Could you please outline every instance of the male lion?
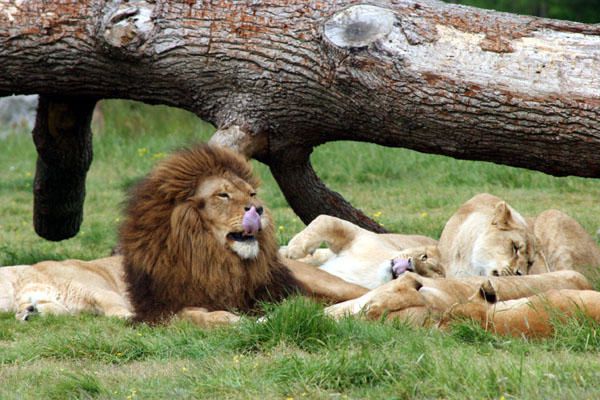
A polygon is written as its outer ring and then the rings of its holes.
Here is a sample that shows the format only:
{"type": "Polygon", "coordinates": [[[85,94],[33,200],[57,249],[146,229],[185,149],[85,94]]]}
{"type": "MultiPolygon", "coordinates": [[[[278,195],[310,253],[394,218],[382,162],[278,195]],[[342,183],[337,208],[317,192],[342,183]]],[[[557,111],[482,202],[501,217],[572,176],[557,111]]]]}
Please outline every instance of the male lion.
{"type": "Polygon", "coordinates": [[[297,262],[279,259],[270,216],[256,195],[257,179],[253,176],[250,164],[229,150],[201,145],[188,150],[183,150],[164,160],[133,190],[120,231],[120,245],[123,255],[86,262],[74,260],[58,262],[44,262],[34,265],[0,268],[0,311],[13,311],[19,319],[27,320],[31,314],[74,314],[86,311],[155,323],[164,321],[177,314],[202,326],[231,322],[239,319],[232,311],[254,311],[261,300],[276,300],[297,291],[335,302],[357,297],[365,293],[366,289],[346,282],[325,272],[297,262]]]}
{"type": "Polygon", "coordinates": [[[386,283],[406,270],[416,272],[426,276],[443,276],[443,270],[439,264],[439,254],[435,246],[436,241],[428,237],[417,235],[377,234],[364,229],[352,223],[333,216],[321,215],[316,218],[303,230],[291,239],[287,246],[281,247],[280,252],[282,256],[315,265],[321,269],[352,283],[371,289],[386,283]],[[324,242],[328,245],[328,249],[317,249],[324,242]]]}
{"type": "Polygon", "coordinates": [[[446,269],[446,276],[460,276],[479,275],[486,276],[519,275],[527,274],[534,263],[541,265],[545,264],[536,238],[531,228],[523,217],[505,202],[498,198],[489,194],[478,194],[461,206],[445,225],[438,244],[442,259],[442,264],[446,269]]]}
{"type": "Polygon", "coordinates": [[[250,164],[240,156],[226,149],[204,145],[181,151],[164,160],[133,190],[126,211],[126,216],[120,230],[120,244],[124,259],[125,278],[136,321],[160,322],[176,314],[202,325],[236,320],[235,311],[251,312],[256,310],[258,301],[276,301],[296,291],[332,298],[336,301],[342,298],[352,298],[364,293],[365,289],[344,282],[330,275],[296,263],[283,264],[279,258],[271,217],[257,196],[258,179],[253,176],[250,164]]]}

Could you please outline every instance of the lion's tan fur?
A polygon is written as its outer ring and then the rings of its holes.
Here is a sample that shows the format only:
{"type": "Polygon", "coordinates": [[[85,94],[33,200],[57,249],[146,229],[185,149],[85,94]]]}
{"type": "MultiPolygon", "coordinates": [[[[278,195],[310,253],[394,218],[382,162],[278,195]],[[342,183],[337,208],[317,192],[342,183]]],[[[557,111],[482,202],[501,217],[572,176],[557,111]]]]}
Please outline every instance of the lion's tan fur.
{"type": "MultiPolygon", "coordinates": [[[[537,216],[533,221],[534,233],[541,245],[549,271],[574,269],[588,276],[599,277],[598,270],[600,266],[600,249],[589,233],[575,220],[560,210],[547,210],[537,216]]],[[[535,265],[530,273],[538,273],[547,272],[542,264],[535,265]]]]}
{"type": "Polygon", "coordinates": [[[326,309],[327,314],[337,318],[347,315],[363,315],[369,319],[378,319],[385,315],[388,318],[399,318],[420,326],[431,320],[437,321],[440,316],[460,304],[470,304],[485,305],[485,299],[480,297],[479,293],[487,288],[493,288],[494,299],[503,301],[521,298],[545,292],[551,289],[565,289],[590,290],[590,285],[584,276],[574,271],[561,271],[545,274],[524,276],[490,277],[475,276],[460,278],[430,279],[413,273],[406,273],[394,280],[373,290],[358,298],[331,306],[326,309]]]}
{"type": "Polygon", "coordinates": [[[592,290],[552,289],[542,293],[513,300],[503,301],[490,304],[483,302],[472,302],[458,305],[452,308],[444,323],[461,318],[469,318],[479,322],[484,329],[503,335],[534,337],[543,337],[551,335],[554,330],[554,324],[563,321],[569,317],[579,317],[584,316],[600,323],[600,292],[592,290]]]}
{"type": "Polygon", "coordinates": [[[25,265],[0,268],[0,311],[15,313],[18,319],[25,319],[34,314],[77,314],[83,312],[90,312],[95,314],[127,318],[132,315],[131,306],[125,293],[121,257],[110,257],[87,262],[77,260],[55,261],[46,261],[33,265],[25,265]]]}

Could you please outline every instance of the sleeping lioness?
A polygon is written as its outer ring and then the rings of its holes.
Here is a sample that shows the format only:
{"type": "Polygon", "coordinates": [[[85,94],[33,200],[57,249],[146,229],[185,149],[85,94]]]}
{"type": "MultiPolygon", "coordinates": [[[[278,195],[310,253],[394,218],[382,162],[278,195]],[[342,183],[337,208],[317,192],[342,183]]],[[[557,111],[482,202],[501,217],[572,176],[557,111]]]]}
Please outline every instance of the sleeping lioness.
{"type": "Polygon", "coordinates": [[[477,195],[462,205],[446,224],[442,233],[438,244],[442,259],[442,263],[446,269],[446,275],[455,277],[475,275],[490,276],[523,275],[528,273],[530,268],[535,264],[545,266],[540,247],[532,229],[521,215],[505,202],[497,197],[485,193],[477,195]]]}
{"type": "Polygon", "coordinates": [[[540,244],[546,261],[546,265],[538,263],[531,268],[530,273],[541,273],[545,272],[572,269],[580,272],[589,277],[598,277],[598,269],[600,265],[600,249],[589,233],[575,220],[560,210],[547,210],[537,216],[533,221],[534,233],[540,244]]]}
{"type": "MultiPolygon", "coordinates": [[[[558,287],[533,295],[512,300],[496,301],[494,289],[488,285],[487,289],[479,291],[478,297],[487,301],[472,301],[452,307],[444,317],[441,325],[444,326],[451,321],[461,318],[468,318],[479,322],[484,329],[503,335],[534,337],[545,337],[551,335],[557,322],[561,322],[570,317],[585,317],[600,323],[600,292],[592,290],[562,289],[558,287]]],[[[549,273],[537,276],[553,274],[549,273]]]]}
{"type": "Polygon", "coordinates": [[[489,298],[493,289],[494,302],[521,298],[545,292],[551,289],[589,290],[591,287],[584,276],[574,271],[559,271],[539,275],[496,277],[488,277],[474,276],[459,278],[432,279],[408,272],[398,278],[375,289],[358,298],[339,303],[326,308],[325,313],[335,318],[339,318],[350,315],[361,315],[369,319],[396,318],[409,322],[416,326],[421,326],[430,322],[436,323],[444,314],[460,304],[468,304],[485,305],[487,299],[479,295],[482,287],[489,298]]]}
{"type": "Polygon", "coordinates": [[[394,278],[394,264],[397,270],[411,270],[427,276],[443,276],[443,269],[439,267],[439,260],[435,240],[424,236],[417,235],[377,234],[366,230],[354,224],[336,217],[325,215],[320,215],[298,234],[291,239],[287,246],[280,248],[280,254],[285,257],[302,261],[317,266],[321,269],[352,283],[371,289],[379,286],[394,278]],[[318,249],[322,242],[328,245],[328,249],[318,249]],[[404,266],[401,260],[405,260],[404,266]]]}
{"type": "Polygon", "coordinates": [[[0,268],[0,312],[14,312],[17,319],[28,320],[33,314],[51,314],[56,315],[89,312],[101,315],[129,318],[132,314],[132,309],[125,293],[125,287],[121,257],[115,256],[87,262],[77,260],[55,261],[47,261],[36,264],[0,268]]]}

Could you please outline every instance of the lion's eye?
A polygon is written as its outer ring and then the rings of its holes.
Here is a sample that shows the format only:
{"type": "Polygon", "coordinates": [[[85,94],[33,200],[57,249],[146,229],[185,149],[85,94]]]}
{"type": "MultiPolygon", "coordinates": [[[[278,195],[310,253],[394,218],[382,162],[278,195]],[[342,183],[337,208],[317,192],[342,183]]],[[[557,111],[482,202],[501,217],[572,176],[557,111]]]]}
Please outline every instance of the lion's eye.
{"type": "Polygon", "coordinates": [[[228,193],[222,192],[224,193],[218,193],[217,196],[221,198],[228,199],[230,198],[230,195],[228,193]]]}
{"type": "Polygon", "coordinates": [[[428,258],[429,257],[425,254],[423,254],[420,258],[421,261],[426,261],[428,258]]]}
{"type": "Polygon", "coordinates": [[[513,252],[514,254],[518,254],[519,250],[519,246],[515,243],[513,241],[513,252]]]}
{"type": "Polygon", "coordinates": [[[251,192],[250,195],[250,197],[254,197],[258,194],[255,192],[251,192]]]}

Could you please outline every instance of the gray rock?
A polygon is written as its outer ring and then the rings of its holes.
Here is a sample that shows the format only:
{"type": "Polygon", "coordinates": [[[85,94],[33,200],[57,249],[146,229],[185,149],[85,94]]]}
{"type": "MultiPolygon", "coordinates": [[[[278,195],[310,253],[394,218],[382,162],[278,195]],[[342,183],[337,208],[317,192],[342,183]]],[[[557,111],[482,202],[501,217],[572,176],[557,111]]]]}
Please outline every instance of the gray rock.
{"type": "Polygon", "coordinates": [[[5,137],[9,132],[29,131],[33,128],[35,121],[38,99],[38,95],[22,95],[20,96],[12,96],[0,98],[0,138],[5,137]]]}

